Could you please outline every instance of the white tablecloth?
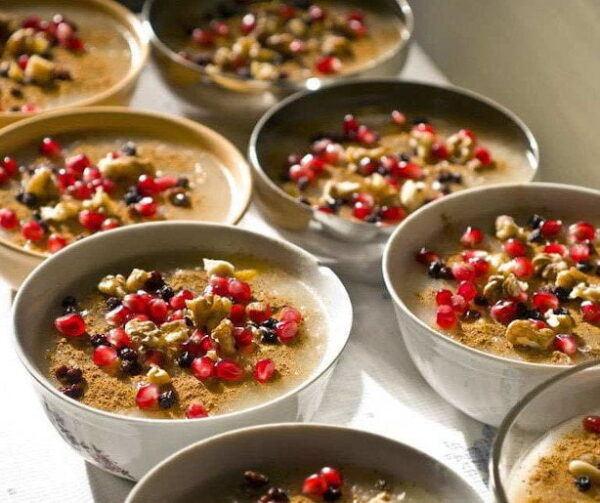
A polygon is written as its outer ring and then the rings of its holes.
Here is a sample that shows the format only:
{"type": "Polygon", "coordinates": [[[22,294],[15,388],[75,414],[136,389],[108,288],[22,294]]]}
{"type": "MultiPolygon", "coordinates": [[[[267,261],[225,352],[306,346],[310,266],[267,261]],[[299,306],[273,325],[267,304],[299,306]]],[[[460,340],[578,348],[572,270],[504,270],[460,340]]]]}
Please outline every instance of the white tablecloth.
{"type": "MultiPolygon", "coordinates": [[[[401,340],[390,301],[382,287],[346,282],[355,309],[355,323],[350,342],[336,370],[315,421],[345,425],[377,432],[403,441],[431,454],[461,473],[480,491],[486,491],[486,466],[494,430],[467,417],[442,400],[423,380],[413,365],[401,340]]],[[[10,290],[4,285],[0,292],[0,502],[19,503],[83,503],[87,502],[112,503],[122,502],[133,484],[112,476],[86,463],[64,443],[47,420],[35,395],[28,376],[14,353],[11,341],[10,290]]],[[[179,113],[178,103],[160,83],[152,66],[146,69],[132,106],[172,113],[179,113]]],[[[424,53],[416,45],[402,74],[403,78],[441,83],[447,82],[424,53]]],[[[240,225],[269,233],[273,232],[252,206],[240,225]]]]}

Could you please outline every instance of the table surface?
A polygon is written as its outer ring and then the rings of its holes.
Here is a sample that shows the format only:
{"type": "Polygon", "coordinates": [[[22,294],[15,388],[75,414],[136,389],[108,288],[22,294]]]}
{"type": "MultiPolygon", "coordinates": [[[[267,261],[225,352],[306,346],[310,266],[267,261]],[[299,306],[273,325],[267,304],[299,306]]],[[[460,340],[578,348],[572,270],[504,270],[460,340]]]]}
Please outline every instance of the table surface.
{"type": "MultiPolygon", "coordinates": [[[[354,305],[355,321],[350,341],[336,369],[314,421],[348,426],[377,432],[405,442],[427,452],[462,474],[477,489],[485,494],[487,481],[486,467],[494,429],[469,418],[445,402],[426,384],[412,363],[399,334],[391,302],[383,287],[345,281],[354,305]]],[[[0,409],[0,502],[19,503],[33,502],[56,503],[84,502],[115,503],[122,502],[132,487],[131,483],[108,474],[85,462],[65,444],[46,418],[31,384],[13,349],[10,333],[12,327],[10,311],[11,293],[8,287],[0,284],[0,378],[3,398],[0,409]]],[[[153,66],[149,65],[144,72],[132,106],[177,114],[182,113],[181,105],[161,84],[153,66]]],[[[400,77],[443,84],[448,81],[416,44],[400,77]]],[[[262,219],[253,206],[239,225],[270,234],[274,232],[262,219]]]]}

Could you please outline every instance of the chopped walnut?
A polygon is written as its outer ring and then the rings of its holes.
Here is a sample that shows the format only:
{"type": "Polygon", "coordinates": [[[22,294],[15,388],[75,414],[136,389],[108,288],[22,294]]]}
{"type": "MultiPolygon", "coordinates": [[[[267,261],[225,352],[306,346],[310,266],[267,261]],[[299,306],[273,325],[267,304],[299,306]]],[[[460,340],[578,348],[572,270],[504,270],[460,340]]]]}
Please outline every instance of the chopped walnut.
{"type": "Polygon", "coordinates": [[[156,365],[151,365],[146,375],[148,381],[153,384],[160,385],[164,385],[170,383],[171,381],[170,375],[162,368],[156,365]]]}
{"type": "Polygon", "coordinates": [[[588,285],[584,282],[582,282],[574,286],[569,298],[579,298],[585,300],[596,301],[600,301],[600,284],[588,285]]]}
{"type": "Polygon", "coordinates": [[[205,295],[186,301],[186,305],[193,320],[197,326],[206,326],[210,331],[214,328],[225,318],[230,314],[232,303],[230,299],[216,295],[205,295]]]}
{"type": "Polygon", "coordinates": [[[185,341],[188,337],[189,333],[189,329],[184,320],[175,320],[175,321],[164,323],[160,326],[161,338],[167,345],[171,345],[177,343],[185,341]]]}
{"type": "Polygon", "coordinates": [[[562,271],[558,272],[555,282],[556,286],[564,288],[572,288],[577,284],[586,281],[586,275],[574,267],[572,267],[567,270],[562,271]]]}
{"type": "Polygon", "coordinates": [[[92,198],[88,199],[83,202],[83,208],[90,210],[94,210],[103,209],[105,214],[114,215],[118,214],[118,210],[119,206],[117,202],[112,199],[104,190],[101,186],[95,192],[92,198]]]}
{"type": "Polygon", "coordinates": [[[501,215],[497,217],[495,222],[496,236],[499,240],[504,241],[510,238],[517,237],[523,237],[525,233],[524,229],[517,225],[512,217],[507,215],[501,215]]]}
{"type": "Polygon", "coordinates": [[[325,195],[331,197],[335,199],[340,198],[344,199],[351,197],[355,193],[359,192],[362,187],[362,183],[355,181],[343,180],[345,181],[336,181],[338,182],[332,180],[327,183],[323,191],[325,195]]]}
{"type": "Polygon", "coordinates": [[[6,55],[15,57],[24,54],[32,54],[34,55],[46,53],[50,47],[50,42],[46,34],[42,32],[37,32],[32,28],[22,28],[14,32],[6,42],[4,50],[6,55]]]}
{"type": "Polygon", "coordinates": [[[141,269],[136,268],[131,271],[126,281],[125,287],[128,292],[135,292],[143,288],[147,280],[151,277],[150,273],[146,271],[141,269]]]}
{"type": "Polygon", "coordinates": [[[47,220],[51,220],[57,222],[63,222],[77,215],[81,208],[81,204],[76,201],[69,201],[65,200],[57,203],[54,207],[48,206],[41,208],[42,219],[47,220]]]}
{"type": "Polygon", "coordinates": [[[125,289],[125,285],[126,281],[124,276],[120,274],[116,275],[108,275],[101,279],[97,287],[100,292],[113,297],[123,297],[127,293],[125,289]]]}
{"type": "Polygon", "coordinates": [[[519,281],[515,275],[512,272],[507,275],[496,275],[490,276],[483,290],[483,295],[490,301],[494,302],[504,297],[516,297],[528,289],[529,285],[525,282],[519,281]]]}
{"type": "Polygon", "coordinates": [[[203,261],[203,266],[208,276],[216,275],[219,276],[233,276],[235,271],[234,265],[227,261],[221,260],[215,260],[204,258],[203,261]]]}
{"type": "Polygon", "coordinates": [[[143,344],[150,347],[158,347],[162,345],[161,336],[161,331],[154,322],[148,320],[144,321],[134,318],[126,323],[124,329],[128,336],[135,342],[139,344],[143,344]]]}
{"type": "Polygon", "coordinates": [[[538,253],[533,257],[532,262],[536,274],[547,280],[555,280],[559,272],[567,270],[569,266],[559,254],[538,253]]]}
{"type": "Polygon", "coordinates": [[[55,77],[55,64],[51,61],[35,54],[30,57],[24,71],[24,76],[26,80],[41,85],[46,85],[52,82],[55,77]]]}
{"type": "Polygon", "coordinates": [[[37,169],[36,169],[25,185],[25,191],[36,195],[38,199],[45,200],[52,199],[58,195],[58,189],[51,168],[47,166],[43,166],[37,169]]]}
{"type": "Polygon", "coordinates": [[[567,333],[571,331],[575,324],[573,318],[568,314],[557,314],[551,309],[544,313],[544,316],[548,325],[557,332],[563,333],[567,333]]]}
{"type": "Polygon", "coordinates": [[[155,176],[155,169],[153,165],[150,161],[141,158],[137,156],[123,156],[115,158],[109,155],[98,161],[98,166],[103,176],[108,178],[117,180],[122,179],[126,179],[137,180],[138,177],[144,174],[155,176]]]}
{"type": "Polygon", "coordinates": [[[215,341],[217,341],[222,352],[227,355],[236,354],[235,338],[233,336],[233,323],[228,319],[224,319],[211,331],[211,335],[215,341]]]}
{"type": "Polygon", "coordinates": [[[513,320],[508,326],[506,332],[506,337],[509,342],[516,346],[525,346],[537,349],[548,349],[552,343],[555,334],[554,331],[548,328],[538,328],[535,324],[528,320],[513,320]]]}
{"type": "Polygon", "coordinates": [[[427,198],[427,185],[423,182],[411,180],[407,180],[402,186],[400,194],[401,204],[410,210],[413,210],[423,205],[423,204],[427,198]]]}

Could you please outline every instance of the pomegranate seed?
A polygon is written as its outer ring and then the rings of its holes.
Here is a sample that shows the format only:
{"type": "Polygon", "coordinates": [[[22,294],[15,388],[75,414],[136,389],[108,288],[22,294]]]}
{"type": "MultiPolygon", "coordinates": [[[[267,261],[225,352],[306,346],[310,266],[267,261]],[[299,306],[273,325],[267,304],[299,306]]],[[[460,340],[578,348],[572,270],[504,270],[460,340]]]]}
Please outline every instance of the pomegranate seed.
{"type": "Polygon", "coordinates": [[[441,289],[437,291],[435,299],[438,306],[443,305],[450,305],[453,294],[450,290],[446,289],[441,289]]]}
{"type": "Polygon", "coordinates": [[[457,317],[453,308],[449,305],[442,305],[437,308],[436,318],[436,322],[440,327],[445,328],[450,328],[454,326],[457,321],[457,317]]]}
{"type": "Polygon", "coordinates": [[[425,248],[421,248],[415,255],[416,260],[421,263],[425,265],[429,265],[431,263],[440,261],[440,257],[437,254],[430,250],[425,248]]]}
{"type": "Polygon", "coordinates": [[[267,319],[271,317],[272,313],[271,307],[267,304],[263,302],[252,302],[246,306],[246,313],[249,319],[254,322],[260,324],[267,320],[267,319]]]}
{"type": "Polygon", "coordinates": [[[140,176],[137,183],[137,187],[140,192],[145,196],[149,196],[153,195],[158,192],[154,178],[145,174],[140,176]]]}
{"type": "Polygon", "coordinates": [[[137,406],[141,409],[147,409],[156,407],[158,403],[158,399],[160,394],[160,390],[158,386],[153,384],[147,384],[139,388],[136,394],[136,402],[137,406]]]}
{"type": "Polygon", "coordinates": [[[575,339],[572,335],[566,334],[559,334],[554,337],[553,344],[553,348],[568,355],[573,355],[577,353],[578,348],[577,343],[575,339]]]}
{"type": "Polygon", "coordinates": [[[291,41],[289,45],[289,49],[292,53],[296,53],[296,54],[304,52],[306,50],[307,46],[306,42],[302,40],[298,39],[295,39],[291,41]]]}
{"type": "Polygon", "coordinates": [[[103,179],[100,171],[98,168],[89,166],[83,170],[82,180],[86,183],[93,185],[96,181],[103,179]]]}
{"type": "Polygon", "coordinates": [[[283,321],[276,324],[276,332],[278,337],[281,342],[286,343],[290,342],[297,336],[298,332],[298,324],[293,321],[283,321]]]}
{"type": "Polygon", "coordinates": [[[517,257],[512,260],[512,271],[517,278],[522,278],[530,276],[534,273],[534,267],[532,263],[528,258],[524,257],[517,257]]]}
{"type": "Polygon", "coordinates": [[[308,477],[304,480],[302,490],[303,494],[311,496],[322,496],[328,489],[328,484],[326,480],[322,475],[318,474],[313,474],[308,477]]]}
{"type": "Polygon", "coordinates": [[[600,322],[600,304],[590,301],[585,301],[581,303],[581,311],[583,320],[589,323],[595,324],[600,322]]]}
{"type": "Polygon", "coordinates": [[[432,146],[431,152],[434,157],[440,159],[447,159],[449,156],[449,152],[445,144],[440,142],[435,142],[432,146]]]}
{"type": "Polygon", "coordinates": [[[171,176],[166,176],[155,179],[155,183],[156,189],[160,192],[167,190],[176,186],[178,182],[178,178],[171,176]]]}
{"type": "Polygon", "coordinates": [[[244,322],[245,318],[245,306],[241,304],[234,304],[231,309],[229,317],[234,325],[240,325],[244,322]]]}
{"type": "Polygon", "coordinates": [[[569,254],[572,259],[576,262],[582,262],[588,260],[590,254],[590,250],[588,244],[584,243],[578,243],[571,246],[569,250],[569,254]]]}
{"type": "Polygon", "coordinates": [[[466,301],[470,301],[476,297],[478,292],[476,287],[474,283],[470,281],[463,281],[458,285],[457,292],[458,294],[463,297],[466,301]]]}
{"type": "Polygon", "coordinates": [[[571,225],[568,230],[570,236],[573,240],[577,242],[586,241],[594,241],[596,236],[596,231],[595,227],[591,224],[582,220],[571,225]]]}
{"type": "Polygon", "coordinates": [[[397,222],[403,220],[406,216],[406,211],[402,208],[398,206],[384,206],[380,209],[379,215],[384,222],[397,222]]]}
{"type": "Polygon", "coordinates": [[[407,120],[405,114],[397,110],[393,110],[391,114],[393,122],[398,125],[405,125],[407,120]]]}
{"type": "Polygon", "coordinates": [[[73,37],[67,40],[63,44],[64,47],[72,51],[81,51],[85,48],[85,44],[84,43],[80,38],[76,37],[73,37]]]}
{"type": "Polygon", "coordinates": [[[489,150],[483,147],[476,147],[474,153],[474,157],[478,160],[485,166],[491,164],[492,160],[492,158],[489,150]]]}
{"type": "Polygon", "coordinates": [[[40,29],[40,26],[42,22],[41,18],[37,16],[28,16],[22,21],[21,26],[24,28],[32,28],[36,30],[40,29]]]}
{"type": "Polygon", "coordinates": [[[563,245],[555,242],[556,243],[551,243],[546,245],[544,248],[544,253],[554,254],[558,254],[562,256],[564,256],[567,250],[566,246],[563,245]]]}
{"type": "Polygon", "coordinates": [[[21,55],[17,58],[17,62],[21,70],[25,70],[29,62],[29,56],[24,54],[22,55],[21,55]]]}
{"type": "Polygon", "coordinates": [[[337,57],[331,56],[322,56],[317,59],[315,66],[316,70],[321,73],[327,75],[336,73],[340,70],[341,66],[341,61],[337,57]]]}
{"type": "Polygon", "coordinates": [[[147,217],[151,217],[155,215],[159,206],[157,204],[152,197],[143,197],[139,202],[135,203],[134,207],[136,211],[140,216],[147,217]]]}
{"type": "Polygon", "coordinates": [[[180,310],[176,310],[169,314],[166,321],[170,322],[173,321],[181,320],[185,318],[185,311],[186,310],[182,309],[180,310]]]}
{"type": "Polygon", "coordinates": [[[68,337],[78,337],[82,335],[86,332],[86,328],[85,323],[81,315],[74,313],[70,313],[56,318],[54,324],[57,330],[68,337]]]}
{"type": "Polygon", "coordinates": [[[524,291],[520,291],[517,296],[511,296],[506,299],[517,303],[523,303],[527,302],[528,298],[528,294],[524,291]]]}
{"type": "Polygon", "coordinates": [[[342,486],[343,480],[341,475],[337,469],[330,467],[325,467],[320,470],[320,475],[324,478],[327,483],[329,487],[334,487],[338,488],[342,486]]]}
{"type": "Polygon", "coordinates": [[[460,240],[461,244],[466,247],[473,247],[478,244],[482,242],[484,238],[483,232],[478,228],[469,226],[465,231],[460,240]]]}
{"type": "Polygon", "coordinates": [[[490,312],[491,316],[497,321],[506,325],[515,319],[518,310],[517,306],[518,305],[511,301],[502,300],[497,302],[491,307],[490,312]]]}
{"type": "Polygon", "coordinates": [[[187,419],[203,418],[208,416],[208,413],[202,403],[191,403],[187,408],[185,414],[187,419]]]}
{"type": "Polygon", "coordinates": [[[311,5],[309,8],[308,12],[309,16],[312,21],[320,21],[324,20],[327,14],[327,12],[323,7],[316,5],[311,5]]]}
{"type": "Polygon", "coordinates": [[[201,380],[205,380],[211,378],[215,375],[215,365],[212,359],[208,357],[204,356],[199,358],[195,358],[192,362],[191,366],[191,370],[193,374],[197,379],[201,380]]]}
{"type": "Polygon", "coordinates": [[[168,311],[168,305],[164,300],[160,299],[152,299],[148,304],[148,314],[152,320],[157,324],[163,323],[166,319],[168,311]]]}
{"type": "Polygon", "coordinates": [[[582,423],[583,427],[587,432],[594,433],[600,433],[600,416],[588,416],[583,419],[582,423]]]}
{"type": "Polygon", "coordinates": [[[322,158],[326,163],[334,165],[338,163],[341,157],[344,150],[342,146],[336,143],[332,143],[327,146],[325,150],[322,154],[322,158]]]}
{"type": "Polygon", "coordinates": [[[469,307],[469,303],[467,302],[465,298],[457,294],[452,296],[450,300],[450,306],[454,311],[458,313],[463,314],[467,311],[469,307]]]}
{"type": "Polygon", "coordinates": [[[8,182],[9,178],[10,178],[8,173],[5,168],[0,166],[0,185],[2,185],[8,182]]]}
{"type": "Polygon", "coordinates": [[[39,111],[40,110],[38,106],[32,103],[27,103],[21,106],[21,112],[26,113],[34,113],[39,111]]]}
{"type": "Polygon", "coordinates": [[[292,307],[284,307],[281,311],[279,317],[280,321],[291,321],[298,324],[302,321],[302,316],[300,312],[296,309],[292,307]]]}
{"type": "Polygon", "coordinates": [[[121,226],[120,222],[117,219],[113,218],[108,218],[103,221],[103,222],[101,226],[101,230],[104,231],[110,230],[121,226]]]}
{"type": "Polygon", "coordinates": [[[65,161],[65,168],[70,172],[74,174],[81,175],[87,167],[91,167],[91,162],[87,156],[83,154],[79,154],[74,156],[68,157],[65,161]]]}
{"type": "Polygon", "coordinates": [[[100,229],[105,219],[105,215],[96,211],[90,210],[82,210],[79,214],[78,218],[81,225],[85,227],[92,232],[96,231],[100,229]]]}
{"type": "Polygon", "coordinates": [[[19,225],[18,219],[16,213],[12,210],[8,208],[2,208],[0,211],[0,225],[3,229],[10,230],[14,229],[19,225]]]}
{"type": "Polygon", "coordinates": [[[2,166],[9,176],[11,176],[17,173],[18,169],[18,165],[17,161],[13,158],[7,156],[3,158],[2,162],[2,166]]]}
{"type": "Polygon", "coordinates": [[[392,175],[400,178],[407,179],[418,180],[423,179],[424,173],[422,168],[416,164],[403,161],[399,163],[397,170],[392,172],[392,175]]]}
{"type": "Polygon", "coordinates": [[[476,278],[475,270],[474,266],[469,263],[456,263],[451,266],[451,270],[454,278],[458,281],[472,281],[476,278]]]}
{"type": "Polygon", "coordinates": [[[40,241],[44,238],[45,233],[45,229],[37,220],[32,220],[22,225],[21,232],[24,238],[35,242],[40,241]]]}
{"type": "Polygon", "coordinates": [[[107,339],[111,344],[113,346],[118,349],[124,347],[129,347],[131,344],[131,340],[123,328],[118,327],[110,330],[107,334],[107,339]]]}
{"type": "Polygon", "coordinates": [[[107,194],[111,194],[116,188],[116,183],[109,179],[105,178],[101,179],[95,180],[92,183],[93,187],[97,189],[99,187],[101,187],[107,194]]]}
{"type": "Polygon", "coordinates": [[[145,352],[144,357],[144,362],[148,365],[155,365],[163,368],[164,362],[164,355],[161,351],[157,350],[150,349],[145,352]]]}
{"type": "Polygon", "coordinates": [[[546,238],[553,238],[561,232],[562,228],[562,221],[558,220],[548,220],[543,222],[540,228],[541,235],[546,238]]]}
{"type": "Polygon", "coordinates": [[[225,22],[217,20],[213,20],[212,22],[211,20],[210,26],[213,32],[218,36],[223,37],[227,37],[230,33],[230,28],[225,22]]]}
{"type": "Polygon", "coordinates": [[[356,38],[360,38],[365,36],[369,33],[363,22],[351,18],[348,22],[348,27],[356,38]]]}
{"type": "Polygon", "coordinates": [[[545,312],[550,309],[552,310],[559,309],[560,305],[559,299],[553,294],[545,292],[538,292],[533,294],[532,300],[534,307],[543,312],[545,312]]]}
{"type": "Polygon", "coordinates": [[[236,381],[242,378],[244,374],[243,370],[238,364],[231,360],[227,359],[223,359],[218,362],[215,366],[215,376],[223,380],[230,381],[236,381]]]}
{"type": "Polygon", "coordinates": [[[91,190],[89,186],[81,181],[76,180],[72,185],[70,185],[67,189],[68,194],[77,199],[81,200],[85,200],[91,198],[91,190]]]}
{"type": "Polygon", "coordinates": [[[506,252],[508,256],[513,258],[527,255],[527,248],[526,244],[522,241],[518,239],[511,238],[504,242],[503,247],[504,251],[506,252]]]}
{"type": "Polygon", "coordinates": [[[473,132],[473,131],[466,129],[462,129],[460,130],[459,131],[459,135],[465,136],[475,140],[475,136],[473,132]]]}
{"type": "Polygon", "coordinates": [[[40,148],[40,152],[44,155],[51,158],[55,158],[60,157],[62,153],[62,149],[60,145],[56,141],[48,137],[43,139],[40,148]]]}
{"type": "Polygon", "coordinates": [[[480,277],[489,273],[490,266],[488,261],[482,258],[476,257],[475,258],[471,258],[467,261],[474,269],[476,277],[480,277]]]}
{"type": "Polygon", "coordinates": [[[424,132],[428,133],[435,134],[435,129],[429,124],[422,122],[413,127],[413,130],[420,132],[424,132]]]}
{"type": "Polygon", "coordinates": [[[57,176],[59,191],[63,192],[76,182],[77,180],[74,174],[70,173],[64,169],[60,169],[57,176]]]}
{"type": "Polygon", "coordinates": [[[205,354],[209,351],[214,350],[218,350],[218,345],[208,334],[201,339],[201,349],[204,353],[205,354]]]}
{"type": "Polygon", "coordinates": [[[204,331],[200,329],[196,329],[192,334],[186,341],[181,344],[181,349],[190,353],[195,356],[202,355],[206,353],[202,343],[203,339],[206,335],[204,331]]]}
{"type": "Polygon", "coordinates": [[[246,328],[242,327],[234,327],[233,332],[234,337],[238,346],[247,346],[253,342],[253,336],[252,331],[246,328]]]}
{"type": "Polygon", "coordinates": [[[353,115],[349,114],[344,117],[343,124],[343,128],[345,136],[349,136],[357,132],[360,125],[358,121],[354,117],[353,115]]]}
{"type": "Polygon", "coordinates": [[[254,15],[252,14],[246,14],[242,19],[241,27],[240,28],[243,34],[247,35],[248,34],[254,30],[256,26],[256,19],[254,15]]]}
{"type": "Polygon", "coordinates": [[[316,175],[320,174],[324,170],[325,164],[324,160],[318,157],[316,157],[311,154],[308,154],[301,159],[301,166],[307,169],[312,170],[316,175]]]}
{"type": "Polygon", "coordinates": [[[92,358],[95,365],[103,367],[111,366],[116,362],[117,358],[117,353],[116,349],[110,346],[100,345],[94,349],[92,358]]]}
{"type": "Polygon", "coordinates": [[[210,46],[214,44],[214,36],[212,32],[206,29],[197,28],[192,31],[192,37],[193,41],[199,45],[204,46],[210,46]]]}
{"type": "Polygon", "coordinates": [[[371,206],[361,202],[356,202],[353,207],[352,213],[354,217],[360,220],[364,220],[371,215],[372,210],[371,206]]]}
{"type": "Polygon", "coordinates": [[[243,304],[247,304],[251,299],[251,289],[249,284],[235,278],[229,279],[228,288],[228,295],[237,303],[243,304]]]}
{"type": "Polygon", "coordinates": [[[214,275],[209,278],[209,285],[212,292],[217,295],[222,296],[229,296],[229,278],[214,275]]]}
{"type": "Polygon", "coordinates": [[[194,298],[194,294],[188,290],[183,290],[172,297],[169,301],[169,305],[172,309],[176,310],[185,309],[186,307],[186,300],[190,300],[194,298]]]}
{"type": "Polygon", "coordinates": [[[368,126],[360,125],[356,134],[356,141],[363,144],[368,146],[373,145],[377,142],[377,134],[367,127],[368,126]]]}
{"type": "Polygon", "coordinates": [[[304,179],[310,183],[316,178],[316,174],[309,168],[305,166],[299,164],[295,164],[290,167],[288,173],[292,181],[296,182],[300,181],[304,179]]]}
{"type": "Polygon", "coordinates": [[[116,326],[120,326],[130,319],[133,313],[126,307],[121,305],[106,313],[105,319],[109,325],[116,326]]]}
{"type": "Polygon", "coordinates": [[[122,304],[134,313],[145,313],[147,306],[147,302],[141,295],[137,294],[126,294],[122,301],[122,304]]]}
{"type": "MultiPolygon", "coordinates": [[[[66,238],[54,233],[49,236],[47,243],[47,248],[49,252],[53,254],[56,253],[67,246],[68,243],[66,238]]],[[[0,223],[1,221],[1,215],[0,217],[0,223]]]]}
{"type": "Polygon", "coordinates": [[[253,376],[255,380],[261,383],[264,383],[270,380],[273,376],[275,372],[275,365],[272,360],[267,358],[257,361],[255,367],[253,376]]]}

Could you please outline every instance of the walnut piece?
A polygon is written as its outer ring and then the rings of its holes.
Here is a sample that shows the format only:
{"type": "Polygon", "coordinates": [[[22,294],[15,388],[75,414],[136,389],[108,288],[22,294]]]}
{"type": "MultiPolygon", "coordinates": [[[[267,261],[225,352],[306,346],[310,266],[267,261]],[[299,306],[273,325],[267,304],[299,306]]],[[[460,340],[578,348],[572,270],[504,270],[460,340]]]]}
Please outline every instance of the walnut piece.
{"type": "Polygon", "coordinates": [[[536,274],[547,280],[555,280],[559,272],[563,271],[568,269],[568,264],[563,260],[562,256],[558,254],[538,253],[533,257],[532,262],[536,274]]]}
{"type": "Polygon", "coordinates": [[[143,288],[147,280],[151,277],[150,273],[142,269],[134,268],[129,275],[126,281],[125,286],[128,292],[135,292],[143,288]]]}
{"type": "Polygon", "coordinates": [[[144,321],[134,318],[126,323],[124,329],[127,334],[134,342],[155,348],[162,346],[161,331],[154,322],[148,320],[144,321]]]}
{"type": "Polygon", "coordinates": [[[529,285],[525,282],[519,281],[515,275],[511,272],[506,275],[496,275],[490,276],[483,290],[483,295],[490,301],[494,302],[504,297],[518,297],[522,292],[527,290],[529,285]]]}
{"type": "Polygon", "coordinates": [[[201,327],[205,326],[210,330],[214,329],[223,319],[229,316],[233,302],[230,299],[216,295],[206,295],[200,296],[190,300],[186,300],[186,305],[190,315],[196,325],[201,327]]]}
{"type": "Polygon", "coordinates": [[[229,262],[222,260],[215,260],[204,258],[203,261],[203,266],[208,276],[216,275],[219,276],[233,276],[235,271],[234,265],[229,262]]]}
{"type": "Polygon", "coordinates": [[[423,205],[423,204],[427,198],[426,184],[423,182],[411,180],[407,180],[402,186],[400,194],[400,198],[402,205],[406,207],[409,210],[414,210],[423,205]]]}
{"type": "Polygon", "coordinates": [[[558,272],[555,282],[556,286],[569,289],[573,287],[577,284],[586,281],[586,275],[574,267],[572,267],[567,270],[562,271],[558,272]]]}
{"type": "Polygon", "coordinates": [[[506,332],[506,339],[515,346],[525,346],[544,350],[549,348],[554,338],[554,331],[548,328],[538,328],[535,324],[528,320],[513,320],[508,326],[506,332]]]}
{"type": "Polygon", "coordinates": [[[5,45],[5,54],[13,57],[23,54],[36,55],[46,53],[50,46],[50,43],[45,33],[41,32],[37,32],[32,28],[23,28],[16,31],[10,36],[5,45]]]}
{"type": "Polygon", "coordinates": [[[499,240],[504,241],[510,238],[515,237],[519,237],[524,234],[524,230],[516,224],[514,220],[511,216],[505,215],[501,215],[496,218],[495,222],[496,236],[499,240]]]}
{"type": "Polygon", "coordinates": [[[227,355],[235,354],[236,350],[235,341],[233,334],[233,323],[228,319],[224,319],[211,331],[211,335],[215,341],[217,341],[222,352],[227,355]]]}
{"type": "Polygon", "coordinates": [[[175,321],[164,323],[160,326],[161,337],[165,344],[170,345],[181,342],[185,341],[188,337],[189,333],[189,329],[186,324],[184,320],[175,320],[175,321]]]}
{"type": "Polygon", "coordinates": [[[566,333],[570,332],[573,328],[575,324],[573,318],[568,314],[557,314],[552,310],[550,309],[544,313],[544,316],[548,325],[556,332],[562,333],[566,333]]]}
{"type": "Polygon", "coordinates": [[[55,64],[51,61],[35,54],[30,57],[24,71],[24,77],[30,81],[42,86],[47,85],[53,81],[55,77],[55,64]]]}
{"type": "Polygon", "coordinates": [[[76,215],[77,215],[80,210],[81,206],[80,202],[64,200],[57,203],[54,207],[46,206],[41,208],[41,215],[44,220],[51,220],[57,222],[63,222],[76,215]]]}
{"type": "Polygon", "coordinates": [[[125,289],[125,279],[123,275],[119,274],[117,275],[108,275],[101,279],[97,287],[100,292],[113,297],[123,297],[127,293],[125,289]]]}
{"type": "Polygon", "coordinates": [[[579,298],[585,300],[596,301],[600,301],[600,284],[588,285],[584,282],[582,282],[574,286],[569,298],[579,298]]]}
{"type": "Polygon", "coordinates": [[[36,169],[25,185],[25,191],[36,195],[41,200],[46,200],[54,198],[58,195],[58,189],[50,167],[46,166],[41,166],[40,168],[36,169]]]}
{"type": "Polygon", "coordinates": [[[171,382],[170,376],[165,370],[160,367],[156,365],[151,365],[151,366],[146,375],[147,380],[152,384],[161,385],[167,384],[171,382]]]}
{"type": "Polygon", "coordinates": [[[137,156],[123,156],[114,158],[110,155],[105,157],[98,162],[98,166],[103,176],[111,179],[118,180],[122,179],[137,180],[139,176],[146,174],[151,176],[155,176],[155,169],[153,165],[150,161],[141,158],[137,156]]]}

